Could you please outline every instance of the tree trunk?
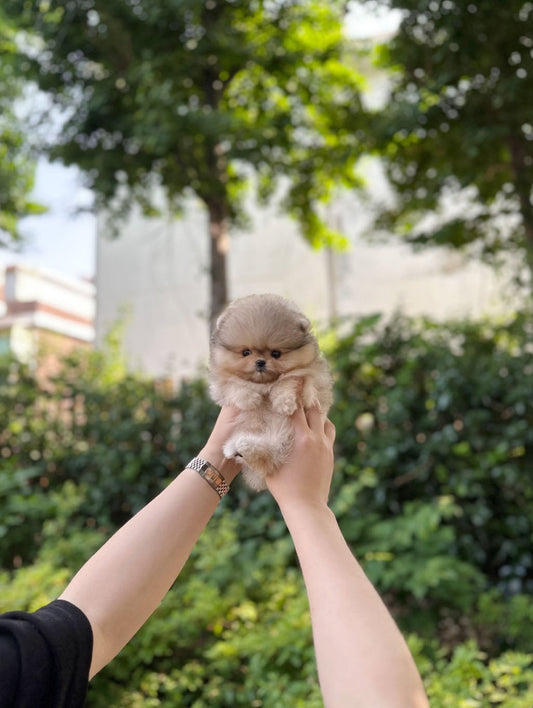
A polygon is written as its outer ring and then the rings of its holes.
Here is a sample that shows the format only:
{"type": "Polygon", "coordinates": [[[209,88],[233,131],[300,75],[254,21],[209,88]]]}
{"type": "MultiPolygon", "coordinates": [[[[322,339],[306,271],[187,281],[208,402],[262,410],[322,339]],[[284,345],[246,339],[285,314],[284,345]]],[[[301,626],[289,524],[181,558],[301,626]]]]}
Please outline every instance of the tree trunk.
{"type": "Polygon", "coordinates": [[[218,317],[228,301],[227,270],[227,256],[229,249],[229,223],[227,206],[219,203],[209,202],[207,206],[209,218],[210,262],[209,268],[210,278],[210,311],[209,315],[210,331],[212,331],[218,317]]]}

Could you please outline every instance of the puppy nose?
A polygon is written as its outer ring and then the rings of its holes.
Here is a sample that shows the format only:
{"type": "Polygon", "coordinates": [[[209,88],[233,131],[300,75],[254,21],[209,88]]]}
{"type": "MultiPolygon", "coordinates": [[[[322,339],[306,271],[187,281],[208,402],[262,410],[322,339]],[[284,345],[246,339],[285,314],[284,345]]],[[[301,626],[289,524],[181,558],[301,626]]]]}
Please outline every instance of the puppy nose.
{"type": "Polygon", "coordinates": [[[259,371],[264,370],[266,366],[266,361],[262,359],[258,359],[255,363],[255,368],[259,371]]]}

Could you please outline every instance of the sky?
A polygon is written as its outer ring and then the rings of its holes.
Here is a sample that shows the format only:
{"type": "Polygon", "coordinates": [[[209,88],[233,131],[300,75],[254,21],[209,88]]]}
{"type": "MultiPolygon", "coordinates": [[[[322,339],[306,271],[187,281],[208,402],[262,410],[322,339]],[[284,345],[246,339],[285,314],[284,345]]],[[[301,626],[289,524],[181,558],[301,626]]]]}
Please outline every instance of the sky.
{"type": "MultiPolygon", "coordinates": [[[[96,217],[87,211],[79,213],[81,208],[91,205],[91,193],[83,185],[82,176],[75,167],[65,167],[58,163],[51,164],[43,159],[38,162],[34,191],[31,198],[48,208],[47,214],[23,219],[19,224],[25,239],[24,248],[18,253],[0,248],[0,267],[22,262],[35,267],[45,268],[70,277],[92,279],[95,274],[96,246],[96,217]]],[[[354,2],[347,20],[347,34],[357,39],[394,31],[399,23],[399,13],[386,11],[376,14],[354,2]]]]}
{"type": "Polygon", "coordinates": [[[90,191],[83,187],[81,173],[74,167],[65,167],[58,163],[51,164],[43,159],[38,162],[35,183],[32,199],[48,208],[47,214],[22,219],[19,225],[24,238],[24,247],[20,253],[0,248],[0,267],[22,262],[35,267],[45,268],[74,278],[93,279],[95,272],[96,238],[96,217],[89,212],[75,214],[81,207],[90,205],[92,198],[90,191]]]}

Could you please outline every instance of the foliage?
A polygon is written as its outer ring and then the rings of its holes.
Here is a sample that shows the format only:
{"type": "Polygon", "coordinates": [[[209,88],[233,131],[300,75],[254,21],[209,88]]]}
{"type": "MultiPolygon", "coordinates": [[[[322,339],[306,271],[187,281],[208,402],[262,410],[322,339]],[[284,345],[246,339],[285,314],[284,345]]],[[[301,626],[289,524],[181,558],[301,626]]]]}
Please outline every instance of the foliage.
{"type": "MultiPolygon", "coordinates": [[[[433,706],[530,708],[532,663],[529,630],[533,618],[531,552],[533,513],[531,478],[532,373],[533,332],[530,313],[524,312],[499,323],[451,322],[441,326],[399,317],[386,322],[377,317],[360,320],[335,339],[328,352],[336,377],[336,401],[332,413],[337,429],[337,466],[331,503],[347,539],[409,639],[433,706]]],[[[67,580],[113,530],[156,493],[201,447],[216,415],[203,381],[184,382],[176,392],[124,371],[119,358],[94,353],[68,359],[62,372],[44,389],[20,363],[3,361],[0,373],[0,415],[9,422],[0,440],[0,555],[4,569],[0,574],[0,609],[35,608],[58,594],[67,580]]],[[[291,542],[277,508],[268,494],[254,494],[236,482],[196,547],[191,558],[160,608],[121,654],[92,682],[88,704],[94,708],[157,706],[321,706],[315,670],[307,599],[291,542]]]]}
{"type": "Polygon", "coordinates": [[[304,234],[314,245],[335,242],[338,238],[319,217],[318,204],[329,196],[334,184],[355,185],[354,167],[360,148],[355,134],[360,107],[358,74],[344,61],[345,46],[341,23],[345,2],[338,0],[325,4],[316,0],[286,0],[274,3],[252,0],[217,2],[213,0],[171,0],[142,2],[116,0],[28,2],[24,0],[6,0],[3,7],[27,38],[21,45],[21,70],[63,109],[66,120],[62,134],[43,149],[52,157],[81,167],[100,204],[124,217],[136,199],[150,214],[161,205],[161,189],[173,207],[179,206],[182,196],[193,192],[206,205],[210,226],[213,317],[226,300],[225,263],[229,222],[242,222],[244,193],[252,167],[263,199],[271,196],[281,176],[289,183],[285,206],[301,222],[304,234]]]}
{"type": "Polygon", "coordinates": [[[484,708],[488,706],[507,708],[528,708],[533,698],[532,684],[533,674],[533,655],[524,653],[506,652],[497,658],[487,661],[487,656],[472,642],[467,642],[457,647],[451,657],[431,644],[424,644],[417,638],[411,637],[409,642],[422,674],[430,703],[433,708],[484,708]]]}
{"type": "Polygon", "coordinates": [[[42,525],[38,539],[40,545],[37,561],[30,565],[22,565],[16,573],[12,574],[6,571],[0,572],[0,612],[20,609],[34,611],[59,595],[72,575],[105,540],[104,534],[100,531],[77,528],[73,517],[83,505],[86,490],[67,480],[60,491],[49,493],[53,500],[53,509],[42,525]]]}
{"type": "MultiPolygon", "coordinates": [[[[460,322],[438,327],[429,322],[416,323],[400,317],[381,325],[378,318],[362,321],[337,346],[334,353],[339,386],[334,418],[337,425],[338,492],[334,505],[345,533],[365,560],[368,573],[406,609],[408,605],[419,629],[425,617],[431,626],[439,626],[444,635],[459,631],[458,616],[470,618],[461,633],[476,632],[470,621],[481,591],[491,588],[503,597],[530,593],[533,585],[531,542],[533,527],[533,487],[530,472],[533,462],[533,410],[529,393],[533,388],[533,368],[530,363],[533,340],[530,312],[524,312],[501,324],[460,322]]],[[[506,641],[494,635],[492,641],[506,641]]]]}
{"type": "Polygon", "coordinates": [[[28,144],[23,131],[22,122],[15,109],[16,100],[20,98],[22,91],[21,81],[16,78],[14,67],[14,56],[16,52],[13,29],[6,20],[0,7],[0,247],[11,245],[21,238],[18,223],[22,217],[43,212],[43,208],[29,199],[29,195],[32,191],[35,166],[30,154],[28,144]]]}
{"type": "Polygon", "coordinates": [[[392,91],[388,104],[372,118],[370,136],[387,166],[388,175],[396,191],[396,203],[382,223],[416,246],[439,245],[464,249],[473,243],[475,251],[492,260],[503,253],[517,252],[519,264],[526,258],[533,267],[533,208],[531,200],[531,185],[533,181],[533,128],[531,124],[533,85],[533,42],[530,31],[533,15],[532,3],[515,0],[496,4],[490,0],[459,2],[455,0],[368,0],[369,6],[379,4],[402,11],[402,21],[398,33],[380,52],[379,63],[391,71],[392,91]]]}
{"type": "Polygon", "coordinates": [[[9,423],[0,434],[0,454],[2,461],[0,512],[0,536],[5,538],[0,551],[0,560],[8,567],[13,563],[16,548],[16,562],[30,560],[36,548],[36,536],[44,520],[57,513],[58,498],[52,494],[68,480],[84,484],[83,518],[88,527],[115,528],[126,520],[158,492],[169,478],[179,472],[204,442],[203,433],[215,421],[216,409],[207,399],[205,382],[197,381],[183,385],[175,397],[157,395],[152,382],[141,377],[116,372],[113,367],[106,368],[101,354],[96,353],[86,363],[83,353],[67,359],[65,371],[44,390],[40,391],[33,376],[22,363],[5,361],[0,375],[0,413],[9,423]],[[177,451],[177,441],[183,436],[184,442],[177,451]]]}

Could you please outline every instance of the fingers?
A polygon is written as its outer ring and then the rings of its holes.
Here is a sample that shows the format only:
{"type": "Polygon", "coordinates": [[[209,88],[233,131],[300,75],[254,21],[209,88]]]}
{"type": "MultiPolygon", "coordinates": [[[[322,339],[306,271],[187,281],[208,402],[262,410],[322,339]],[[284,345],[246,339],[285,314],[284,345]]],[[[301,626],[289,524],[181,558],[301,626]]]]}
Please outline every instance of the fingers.
{"type": "Polygon", "coordinates": [[[301,408],[297,409],[294,415],[294,423],[303,425],[305,423],[310,430],[318,434],[323,433],[331,444],[335,440],[336,430],[334,424],[326,417],[324,415],[318,406],[313,407],[305,410],[301,408]]]}
{"type": "Polygon", "coordinates": [[[334,442],[336,434],[336,429],[334,424],[330,420],[326,418],[324,425],[324,432],[329,442],[332,443],[334,442]]]}
{"type": "Polygon", "coordinates": [[[305,410],[306,417],[309,427],[312,431],[317,432],[321,431],[323,424],[323,414],[318,406],[312,406],[314,407],[305,410]]]}
{"type": "Polygon", "coordinates": [[[223,442],[228,438],[237,423],[239,412],[238,408],[230,407],[223,407],[220,411],[209,437],[212,440],[219,440],[223,442]]]}
{"type": "Polygon", "coordinates": [[[298,407],[292,415],[293,423],[298,427],[309,427],[308,422],[306,416],[306,411],[302,407],[298,407]]]}
{"type": "Polygon", "coordinates": [[[217,421],[232,421],[237,417],[240,412],[238,408],[230,406],[225,406],[220,409],[217,421]]]}

